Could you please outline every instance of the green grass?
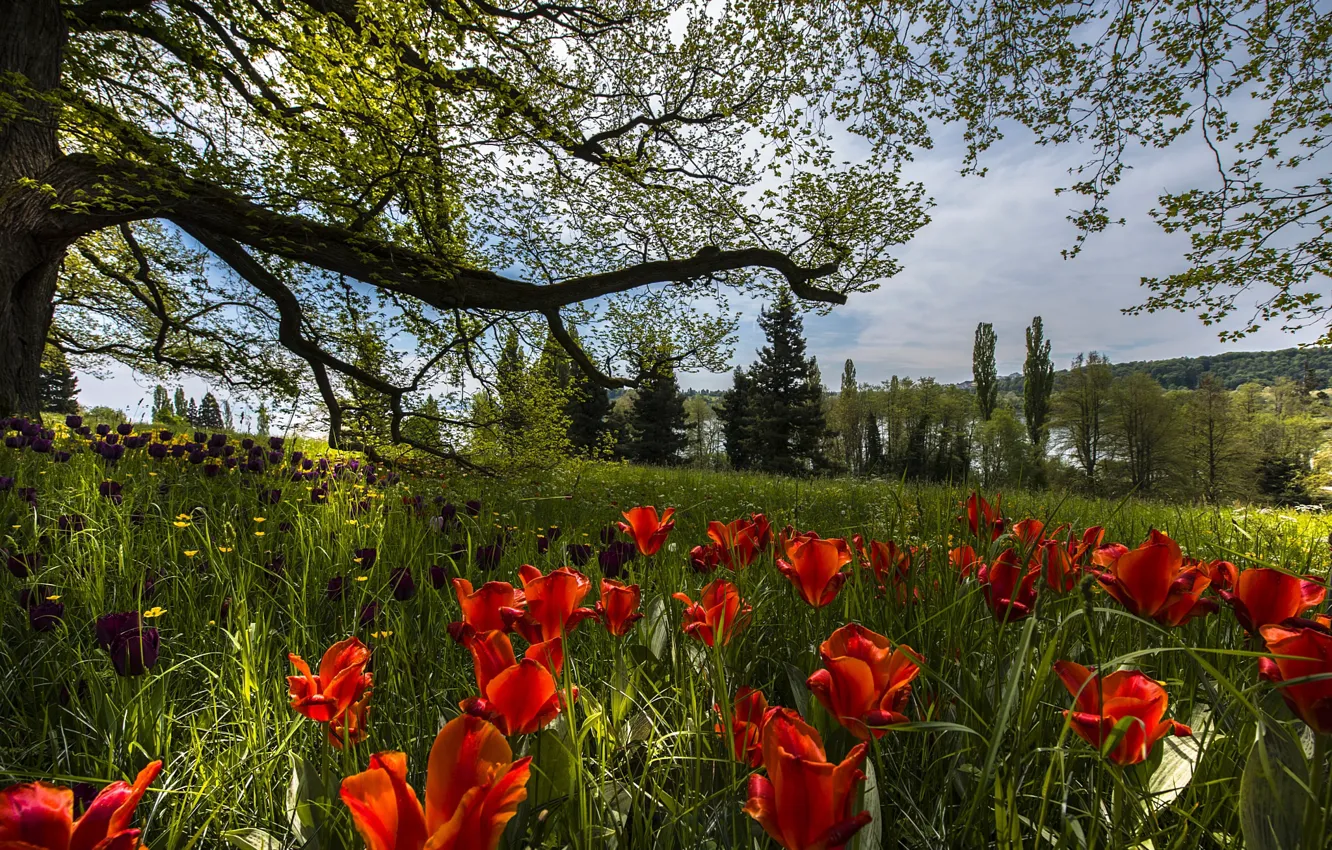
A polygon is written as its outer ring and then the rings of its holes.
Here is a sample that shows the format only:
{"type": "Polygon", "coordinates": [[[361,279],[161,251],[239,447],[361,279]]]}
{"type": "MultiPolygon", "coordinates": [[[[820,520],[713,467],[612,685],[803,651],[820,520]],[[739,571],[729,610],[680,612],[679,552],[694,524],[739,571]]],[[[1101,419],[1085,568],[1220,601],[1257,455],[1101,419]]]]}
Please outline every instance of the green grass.
{"type": "MultiPolygon", "coordinates": [[[[744,684],[763,689],[771,703],[798,708],[822,733],[835,762],[855,743],[809,696],[802,681],[817,668],[817,643],[851,620],[911,646],[927,660],[908,711],[921,722],[886,734],[870,751],[872,823],[857,847],[1241,847],[1240,780],[1258,725],[1297,739],[1303,727],[1256,675],[1256,650],[1227,609],[1173,631],[1131,617],[1100,591],[1042,594],[1036,618],[1002,627],[993,620],[973,580],[959,584],[946,562],[950,534],[962,538],[958,489],[598,466],[552,474],[541,486],[463,476],[363,488],[353,480],[334,481],[328,505],[311,505],[306,484],[240,473],[205,480],[198,467],[132,452],[113,469],[85,451],[64,465],[32,452],[0,452],[0,472],[40,491],[35,513],[13,491],[0,495],[5,548],[47,553],[40,575],[23,582],[0,574],[6,603],[0,625],[0,783],[39,778],[69,783],[127,777],[153,757],[167,766],[137,815],[150,848],[216,847],[266,832],[280,846],[359,847],[335,787],[378,749],[403,749],[418,790],[433,736],[475,689],[470,657],[444,630],[460,614],[451,589],[435,591],[425,577],[431,563],[472,579],[513,581],[520,563],[560,567],[562,548],[538,555],[535,532],[558,524],[565,542],[598,542],[599,532],[633,504],[677,505],[678,524],[662,554],[629,565],[628,579],[643,584],[646,617],[620,642],[592,621],[568,639],[565,681],[581,691],[575,709],[542,734],[513,739],[515,750],[536,756],[530,799],[506,834],[507,846],[712,848],[773,846],[742,812],[748,770],[728,758],[711,708],[744,684]],[[713,655],[682,635],[674,590],[693,594],[709,580],[688,568],[688,548],[705,541],[705,523],[756,512],[827,537],[861,535],[930,547],[912,573],[921,601],[906,605],[875,597],[872,581],[852,580],[824,610],[806,607],[766,555],[732,578],[754,608],[754,622],[724,651],[713,655]],[[1107,668],[1131,665],[1168,684],[1171,716],[1193,725],[1191,780],[1166,802],[1148,800],[1182,760],[1172,755],[1119,772],[1065,728],[1061,712],[1072,702],[1050,668],[1059,658],[1107,668]],[[288,651],[315,660],[329,644],[353,632],[375,647],[373,708],[368,742],[340,753],[328,748],[321,729],[288,708],[288,651]],[[119,679],[93,639],[93,620],[103,612],[161,607],[162,658],[149,676],[119,679]],[[401,497],[410,493],[485,506],[455,533],[440,533],[402,508],[401,497]],[[64,628],[35,634],[12,597],[32,581],[53,585],[67,608],[64,628]],[[470,550],[493,539],[501,525],[515,530],[501,567],[490,575],[448,555],[456,542],[470,550]],[[388,572],[410,566],[419,591],[406,603],[391,599],[388,572]],[[331,575],[360,576],[340,603],[326,601],[324,587],[331,575]],[[124,504],[114,506],[96,492],[104,476],[124,483],[124,504]],[[357,613],[371,599],[384,604],[378,624],[358,630],[357,613]],[[351,552],[366,545],[379,548],[374,568],[361,572],[351,552]],[[86,531],[57,532],[56,516],[86,514],[86,531]],[[286,557],[286,575],[273,580],[262,566],[278,553],[286,557]],[[259,505],[259,486],[282,488],[279,505],[259,505]],[[306,817],[295,831],[290,813],[293,782],[306,817]],[[140,598],[143,579],[158,578],[152,599],[140,598]],[[372,509],[353,516],[351,506],[369,495],[372,509]],[[215,623],[227,598],[232,600],[228,625],[215,623]]],[[[1007,515],[1107,527],[1107,539],[1136,545],[1155,526],[1181,542],[1186,554],[1327,575],[1329,522],[1321,518],[1012,492],[1002,500],[1007,515]]],[[[583,569],[593,578],[592,605],[599,573],[595,559],[583,569]]]]}

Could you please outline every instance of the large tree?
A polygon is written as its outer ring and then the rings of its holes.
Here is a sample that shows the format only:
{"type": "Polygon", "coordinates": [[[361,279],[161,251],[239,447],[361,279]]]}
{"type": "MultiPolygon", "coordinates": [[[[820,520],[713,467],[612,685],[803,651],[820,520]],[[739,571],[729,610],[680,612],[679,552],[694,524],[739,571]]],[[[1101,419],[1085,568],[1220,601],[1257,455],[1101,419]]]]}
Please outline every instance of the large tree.
{"type": "Polygon", "coordinates": [[[754,437],[757,449],[754,466],[765,471],[787,474],[805,474],[817,468],[823,463],[821,444],[825,428],[822,385],[815,360],[807,356],[802,321],[794,299],[784,294],[771,306],[761,311],[758,322],[767,339],[750,371],[754,384],[754,437]]]}
{"type": "Polygon", "coordinates": [[[1023,413],[1029,442],[1038,457],[1042,456],[1047,432],[1047,421],[1049,417],[1051,397],[1054,386],[1054,371],[1051,355],[1051,342],[1044,338],[1042,317],[1036,315],[1026,331],[1026,355],[1023,371],[1023,413]]]}
{"type": "Polygon", "coordinates": [[[997,339],[991,323],[981,322],[976,327],[973,348],[973,384],[976,395],[976,404],[983,420],[988,421],[993,414],[998,398],[997,371],[995,359],[995,348],[997,339]]]}
{"type": "Polygon", "coordinates": [[[497,325],[518,321],[543,324],[588,376],[607,386],[634,384],[622,337],[652,327],[672,336],[678,366],[714,365],[734,326],[731,314],[693,303],[741,290],[835,304],[897,271],[887,252],[925,222],[922,187],[898,180],[899,149],[874,141],[862,161],[844,166],[825,128],[838,109],[822,84],[836,77],[813,36],[840,25],[830,14],[791,14],[777,1],[717,7],[701,0],[490,3],[474,0],[0,0],[0,411],[36,409],[41,352],[48,339],[75,356],[111,357],[152,372],[194,372],[256,397],[292,398],[308,387],[326,406],[330,443],[411,440],[402,422],[429,416],[452,437],[442,456],[455,456],[471,422],[465,402],[477,383],[491,383],[497,325]],[[379,396],[387,414],[382,424],[348,421],[349,383],[379,396]],[[355,341],[374,325],[388,350],[367,365],[355,341]],[[586,330],[584,347],[566,329],[570,315],[586,330]],[[443,415],[422,410],[432,392],[443,415]]]}

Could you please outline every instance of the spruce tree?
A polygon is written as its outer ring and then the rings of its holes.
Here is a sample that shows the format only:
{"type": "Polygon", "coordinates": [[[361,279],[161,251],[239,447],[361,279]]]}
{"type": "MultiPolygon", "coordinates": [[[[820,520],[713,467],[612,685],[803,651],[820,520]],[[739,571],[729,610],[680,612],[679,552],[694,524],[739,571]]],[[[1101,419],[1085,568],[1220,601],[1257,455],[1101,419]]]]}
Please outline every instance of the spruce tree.
{"type": "Polygon", "coordinates": [[[191,426],[196,428],[201,427],[199,408],[195,400],[192,396],[188,401],[186,412],[186,420],[191,426]]]}
{"type": "Polygon", "coordinates": [[[178,386],[175,390],[173,401],[174,412],[177,418],[183,420],[187,420],[188,416],[188,403],[183,388],[178,386]]]}
{"type": "Polygon", "coordinates": [[[214,430],[221,430],[224,426],[220,407],[213,393],[209,392],[204,396],[199,409],[199,427],[214,430]]]}
{"type": "Polygon", "coordinates": [[[630,437],[628,456],[637,462],[660,465],[675,465],[682,461],[687,442],[684,402],[673,368],[659,367],[642,378],[629,415],[630,437]]]}
{"type": "Polygon", "coordinates": [[[740,470],[753,468],[756,462],[758,450],[755,440],[755,387],[753,378],[743,368],[736,368],[733,377],[733,386],[724,393],[718,415],[723,424],[723,435],[726,454],[733,468],[740,470]]]}
{"type": "Polygon", "coordinates": [[[1051,343],[1044,338],[1042,318],[1036,315],[1026,333],[1027,352],[1024,364],[1023,411],[1029,440],[1038,457],[1042,456],[1051,404],[1051,397],[1054,385],[1054,372],[1051,356],[1051,343]]]}
{"type": "Polygon", "coordinates": [[[40,394],[39,399],[42,410],[55,413],[72,414],[78,412],[77,391],[77,381],[63,351],[48,345],[40,366],[40,394]]]}
{"type": "Polygon", "coordinates": [[[592,381],[582,370],[575,365],[571,377],[566,412],[569,419],[569,435],[572,446],[577,450],[585,453],[599,451],[603,445],[608,428],[607,420],[611,407],[608,390],[604,387],[592,381]]]}
{"type": "Polygon", "coordinates": [[[973,350],[973,374],[977,405],[984,421],[989,421],[997,404],[998,387],[995,354],[996,336],[991,323],[981,322],[976,329],[973,350]]]}
{"type": "Polygon", "coordinates": [[[757,448],[754,466],[765,471],[788,474],[806,474],[822,463],[821,443],[825,428],[822,393],[815,362],[805,356],[806,344],[803,334],[803,325],[791,293],[784,291],[774,305],[761,312],[758,322],[768,339],[751,371],[754,384],[754,435],[757,448]]]}

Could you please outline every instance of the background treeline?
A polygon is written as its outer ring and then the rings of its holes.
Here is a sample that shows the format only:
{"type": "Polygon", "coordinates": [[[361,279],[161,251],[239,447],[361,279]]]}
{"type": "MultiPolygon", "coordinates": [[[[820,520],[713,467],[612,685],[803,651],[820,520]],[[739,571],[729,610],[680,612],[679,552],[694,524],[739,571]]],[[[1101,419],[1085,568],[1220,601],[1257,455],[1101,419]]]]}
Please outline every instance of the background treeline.
{"type": "MultiPolygon", "coordinates": [[[[834,390],[825,383],[816,359],[807,353],[799,310],[788,298],[763,310],[758,321],[767,339],[752,363],[734,369],[731,387],[722,393],[682,393],[669,344],[647,339],[639,341],[637,387],[609,392],[598,385],[549,338],[536,347],[516,330],[508,332],[490,384],[474,394],[470,416],[487,424],[468,447],[489,465],[509,469],[546,469],[560,457],[617,459],[638,463],[752,470],[790,475],[836,475],[952,483],[972,481],[988,489],[1057,487],[1110,495],[1133,493],[1183,501],[1253,500],[1284,504],[1316,502],[1331,481],[1319,450],[1332,417],[1323,377],[1332,373],[1332,355],[1322,349],[1250,354],[1241,362],[1232,357],[1170,361],[1185,370],[1200,362],[1224,362],[1229,372],[1200,374],[1188,390],[1164,383],[1147,370],[1118,366],[1094,351],[1081,355],[1057,372],[1039,316],[1027,330],[1023,379],[1019,384],[995,374],[996,335],[989,324],[978,325],[973,350],[973,380],[961,386],[895,376],[881,383],[861,382],[852,361],[845,362],[834,390]],[[1291,374],[1229,386],[1243,365],[1283,363],[1291,374]]],[[[418,439],[431,440],[429,420],[417,420],[418,439]]],[[[440,446],[446,442],[448,415],[439,411],[440,446]]]]}
{"type": "MultiPolygon", "coordinates": [[[[1110,364],[1114,377],[1124,377],[1139,372],[1147,374],[1167,389],[1198,389],[1204,377],[1209,375],[1227,389],[1236,389],[1247,382],[1269,386],[1284,378],[1307,384],[1316,377],[1332,374],[1332,348],[1291,348],[1274,351],[1248,352],[1237,351],[1214,355],[1110,364]]],[[[1022,394],[1025,375],[1016,373],[998,378],[999,391],[1022,394]]],[[[1068,370],[1056,372],[1057,377],[1066,377],[1068,370]]]]}

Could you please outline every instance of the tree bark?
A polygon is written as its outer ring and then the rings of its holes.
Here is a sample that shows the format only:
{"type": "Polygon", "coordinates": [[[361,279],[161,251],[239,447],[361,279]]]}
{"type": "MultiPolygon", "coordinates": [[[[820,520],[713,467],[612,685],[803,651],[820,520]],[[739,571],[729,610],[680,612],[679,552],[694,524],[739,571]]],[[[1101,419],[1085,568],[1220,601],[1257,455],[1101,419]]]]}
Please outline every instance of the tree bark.
{"type": "Polygon", "coordinates": [[[40,364],[53,314],[53,300],[67,239],[43,240],[23,226],[22,217],[5,215],[5,208],[23,194],[19,181],[43,174],[60,155],[57,139],[55,109],[40,96],[57,88],[67,31],[59,0],[0,0],[0,95],[15,99],[17,109],[0,112],[0,413],[39,413],[40,364]]]}

